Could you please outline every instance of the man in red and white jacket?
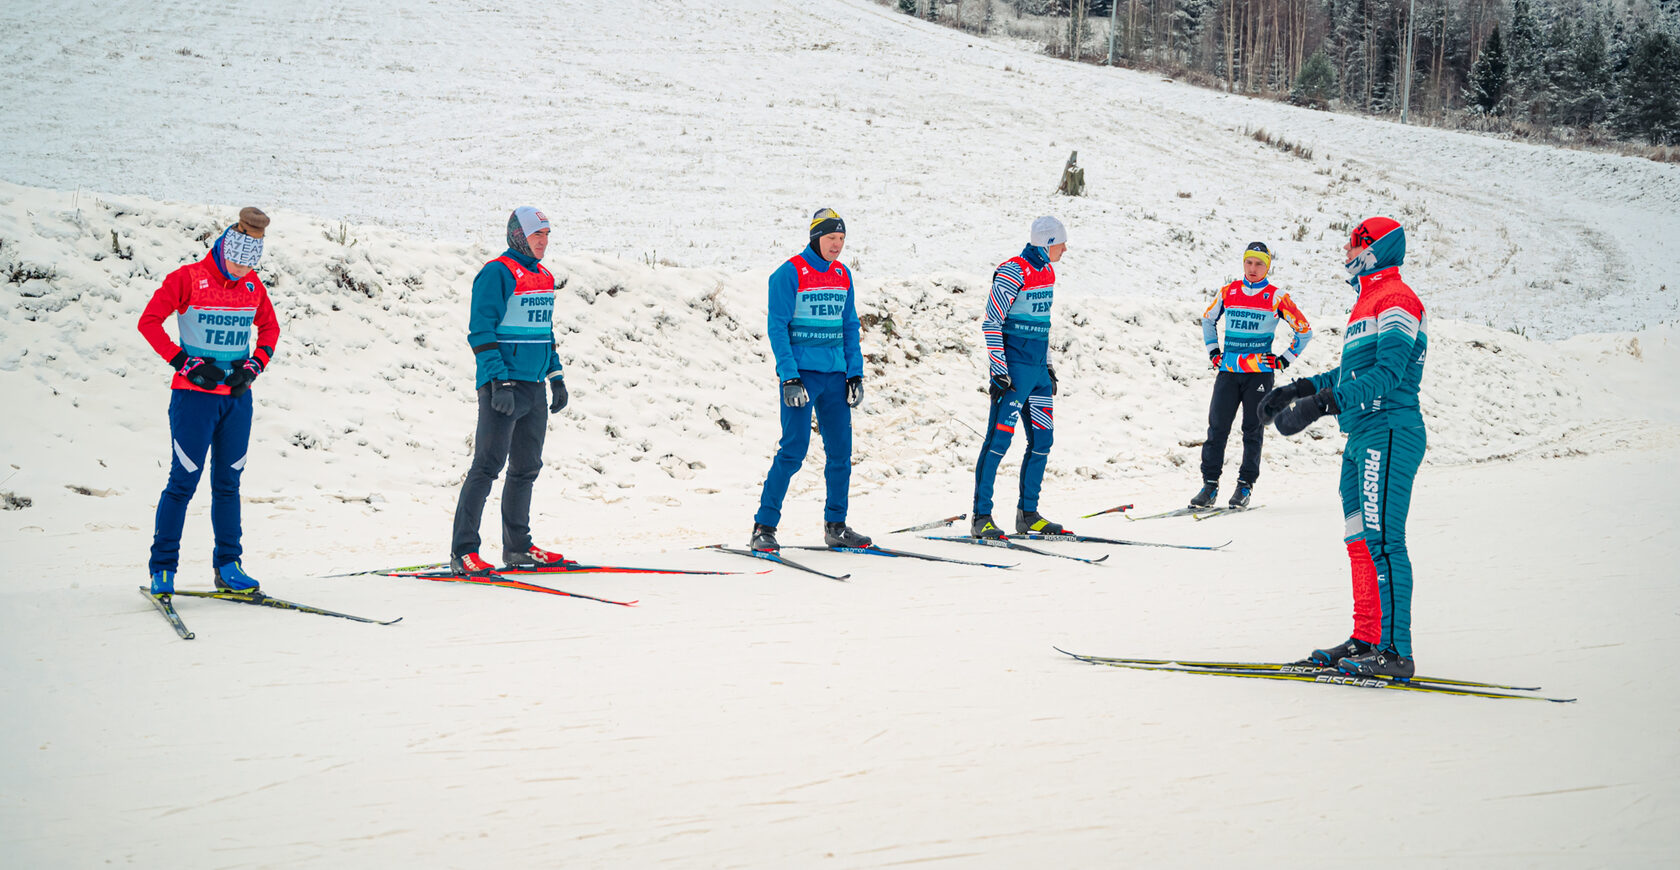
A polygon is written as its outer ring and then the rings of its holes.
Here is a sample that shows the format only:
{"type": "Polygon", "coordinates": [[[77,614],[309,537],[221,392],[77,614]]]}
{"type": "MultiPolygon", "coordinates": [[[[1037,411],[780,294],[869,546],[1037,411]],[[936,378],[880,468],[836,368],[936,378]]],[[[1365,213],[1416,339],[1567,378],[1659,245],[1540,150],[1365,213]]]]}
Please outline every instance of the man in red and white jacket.
{"type": "Polygon", "coordinates": [[[215,540],[213,563],[217,589],[254,593],[259,585],[239,565],[242,553],[239,482],[245,464],[253,413],[251,384],[267,367],[279,337],[279,323],[263,282],[254,270],[260,261],[268,215],[253,207],[242,208],[238,222],[218,236],[204,259],[171,272],[140,315],[138,330],[174,371],[169,415],[172,444],[171,471],[158,503],[149,570],[152,595],[172,595],[186,509],[197,487],[207,454],[211,460],[212,518],[215,540]],[[169,337],[162,324],[173,313],[179,342],[169,337]]]}

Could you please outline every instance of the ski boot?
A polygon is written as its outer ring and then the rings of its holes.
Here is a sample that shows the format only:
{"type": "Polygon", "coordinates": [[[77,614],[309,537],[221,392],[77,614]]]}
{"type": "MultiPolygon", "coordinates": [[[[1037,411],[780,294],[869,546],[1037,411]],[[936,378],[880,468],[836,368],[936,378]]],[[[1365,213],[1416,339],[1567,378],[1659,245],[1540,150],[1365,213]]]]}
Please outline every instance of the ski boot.
{"type": "Polygon", "coordinates": [[[174,586],[175,572],[162,570],[151,573],[150,578],[150,593],[154,596],[166,596],[174,594],[174,586]]]}
{"type": "Polygon", "coordinates": [[[843,522],[824,522],[824,535],[825,545],[831,548],[869,548],[872,544],[872,539],[858,533],[843,522]]]}
{"type": "Polygon", "coordinates": [[[1253,483],[1239,479],[1235,490],[1228,501],[1229,509],[1240,509],[1245,508],[1249,505],[1252,494],[1253,483]]]}
{"type": "Polygon", "coordinates": [[[1217,498],[1218,490],[1218,480],[1205,480],[1202,488],[1189,502],[1188,507],[1192,509],[1201,509],[1211,507],[1217,498]]]}
{"type": "Polygon", "coordinates": [[[466,577],[485,576],[493,573],[494,567],[480,557],[477,552],[456,556],[450,559],[450,568],[455,575],[466,577]]]}
{"type": "Polygon", "coordinates": [[[1344,673],[1352,675],[1384,678],[1402,682],[1409,681],[1415,674],[1415,659],[1400,656],[1395,648],[1374,649],[1355,657],[1344,657],[1339,660],[1338,667],[1344,673]]]}
{"type": "Polygon", "coordinates": [[[503,551],[503,563],[505,567],[523,568],[565,565],[567,561],[562,554],[548,551],[532,546],[523,552],[513,552],[503,551]]]}
{"type": "Polygon", "coordinates": [[[752,530],[750,548],[755,551],[764,552],[779,552],[780,547],[775,535],[776,527],[759,523],[755,523],[752,530]]]}
{"type": "Polygon", "coordinates": [[[1072,534],[1061,525],[1048,520],[1035,510],[1030,511],[1018,509],[1015,525],[1018,534],[1072,534]]]}
{"type": "Polygon", "coordinates": [[[972,519],[971,526],[971,537],[979,539],[1004,539],[1005,535],[995,524],[990,514],[975,514],[972,519]]]}
{"type": "Polygon", "coordinates": [[[254,594],[260,592],[258,581],[244,572],[239,562],[235,561],[218,566],[214,584],[215,588],[220,591],[244,594],[254,594]]]}
{"type": "Polygon", "coordinates": [[[1340,644],[1324,649],[1315,649],[1308,657],[1291,663],[1298,666],[1308,666],[1328,670],[1336,669],[1341,659],[1362,656],[1372,651],[1374,647],[1371,643],[1353,638],[1350,638],[1340,644]]]}

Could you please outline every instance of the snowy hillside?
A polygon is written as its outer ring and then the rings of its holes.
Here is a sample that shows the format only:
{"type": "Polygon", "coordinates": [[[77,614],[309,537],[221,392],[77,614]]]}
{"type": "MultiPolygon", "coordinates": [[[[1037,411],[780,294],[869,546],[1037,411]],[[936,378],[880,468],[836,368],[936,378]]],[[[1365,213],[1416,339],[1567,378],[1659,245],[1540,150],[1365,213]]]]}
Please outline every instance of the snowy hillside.
{"type": "MultiPolygon", "coordinates": [[[[476,4],[240,3],[226,16],[163,0],[129,5],[10,3],[0,15],[0,495],[0,691],[10,715],[0,743],[0,863],[8,867],[1079,866],[1664,866],[1680,846],[1680,692],[1632,668],[1663,657],[1676,627],[1680,335],[1666,249],[1680,227],[1678,167],[1416,129],[1226,97],[1137,74],[1069,65],[917,22],[868,2],[559,2],[508,12],[476,4]],[[1377,211],[1409,223],[1408,275],[1432,311],[1423,398],[1430,443],[1411,518],[1420,667],[1432,673],[1541,685],[1568,706],[1147,674],[1081,665],[1051,651],[1275,660],[1341,639],[1349,607],[1333,425],[1268,440],[1257,512],[1210,521],[1070,520],[1120,502],[1163,511],[1193,493],[1211,383],[1196,318],[1249,239],[1272,241],[1283,284],[1318,329],[1302,370],[1334,366],[1351,293],[1338,277],[1342,226],[1377,211]],[[1055,211],[1072,230],[1052,326],[1061,386],[1044,511],[1094,535],[1229,548],[1216,552],[1067,544],[1102,567],[1020,554],[1009,571],[813,552],[810,564],[853,576],[845,585],[690,547],[744,541],[778,431],[763,288],[819,204],[845,215],[863,319],[867,398],[856,419],[851,522],[868,535],[967,510],[985,405],[979,314],[992,265],[1019,250],[1032,216],[1055,211]],[[199,638],[183,644],[136,594],[168,461],[168,372],[134,329],[144,301],[249,202],[273,215],[262,268],[284,328],[274,365],[260,380],[245,497],[247,565],[273,594],[402,623],[383,628],[200,600],[181,603],[199,638]],[[586,561],[743,571],[736,575],[568,576],[555,587],[642,602],[634,610],[518,592],[328,573],[441,559],[473,432],[472,360],[464,338],[467,291],[513,205],[530,202],[555,217],[556,327],[573,405],[553,420],[533,510],[538,541],[586,561]],[[1094,185],[1077,201],[1048,194],[1074,148],[1094,185]],[[1302,160],[1247,135],[1258,127],[1314,149],[1302,160]]],[[[815,543],[821,514],[820,441],[788,496],[783,543],[815,543]]],[[[208,585],[208,490],[189,514],[181,584],[208,585]]],[[[969,560],[999,553],[895,535],[882,543],[969,560]]],[[[1000,496],[1015,487],[1020,444],[999,473],[1000,496]]]]}
{"type": "Polygon", "coordinates": [[[1633,329],[1675,319],[1680,290],[1668,276],[1667,241],[1680,235],[1680,165],[1528,146],[1230,97],[1144,74],[1068,64],[911,19],[871,2],[567,0],[511,9],[448,0],[395,7],[318,0],[238,6],[241,38],[228,41],[224,21],[183,0],[120,5],[22,0],[0,8],[6,76],[0,79],[0,180],[198,203],[268,203],[334,221],[378,224],[424,238],[497,243],[506,212],[523,201],[543,205],[556,220],[556,248],[738,271],[770,268],[800,236],[800,216],[830,204],[847,218],[855,270],[873,279],[986,270],[1017,248],[1032,217],[1055,210],[1068,222],[1073,252],[1059,278],[1069,293],[1174,299],[1201,296],[1234,274],[1243,245],[1259,237],[1280,253],[1275,278],[1316,312],[1344,302],[1335,285],[1342,231],[1370,213],[1392,213],[1412,230],[1411,273],[1438,315],[1546,336],[1633,329]],[[1052,194],[1068,152],[1078,150],[1091,195],[1071,202],[1052,194]],[[1259,143],[1244,131],[1261,129],[1312,150],[1310,161],[1259,143]]]}

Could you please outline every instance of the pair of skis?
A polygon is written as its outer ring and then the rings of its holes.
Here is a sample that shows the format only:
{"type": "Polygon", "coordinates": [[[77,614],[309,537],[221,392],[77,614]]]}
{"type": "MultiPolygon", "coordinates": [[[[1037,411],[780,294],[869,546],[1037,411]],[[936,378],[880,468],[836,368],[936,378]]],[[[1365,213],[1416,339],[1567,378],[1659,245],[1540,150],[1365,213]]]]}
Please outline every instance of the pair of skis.
{"type": "MultiPolygon", "coordinates": [[[[801,545],[790,548],[811,551],[823,551],[893,558],[905,558],[952,564],[999,569],[1010,569],[1016,565],[969,561],[876,546],[862,547],[832,547],[813,545],[801,545]]],[[[850,574],[830,574],[787,558],[778,551],[763,551],[731,547],[720,543],[699,548],[756,558],[825,578],[840,581],[849,580],[850,574]]]]}
{"type": "Polygon", "coordinates": [[[1539,686],[1524,686],[1417,675],[1406,682],[1389,678],[1354,675],[1308,663],[1285,663],[1134,658],[1084,655],[1053,647],[1057,651],[1078,660],[1092,664],[1151,671],[1197,674],[1382,689],[1386,689],[1498,699],[1523,699],[1567,703],[1577,699],[1549,697],[1527,693],[1538,691],[1539,686]]]}
{"type": "Polygon", "coordinates": [[[607,573],[622,574],[726,575],[739,572],[653,568],[612,565],[593,565],[567,561],[551,565],[516,567],[501,567],[485,572],[469,574],[456,573],[445,563],[361,572],[334,576],[355,576],[373,574],[386,577],[419,579],[437,582],[454,582],[511,589],[587,600],[627,607],[637,605],[639,600],[624,601],[563,590],[531,582],[520,578],[535,576],[607,573]]]}
{"type": "Polygon", "coordinates": [[[169,623],[182,639],[195,639],[195,633],[188,628],[174,606],[173,596],[198,597],[287,610],[296,612],[341,618],[368,624],[389,625],[402,621],[402,616],[392,620],[381,620],[349,614],[273,597],[259,591],[250,592],[183,590],[176,590],[173,594],[153,595],[148,587],[137,587],[139,591],[169,623]]]}
{"type": "Polygon", "coordinates": [[[1199,521],[1225,515],[1260,509],[1261,505],[1254,505],[1239,507],[1234,507],[1228,506],[1211,506],[1204,508],[1187,507],[1143,516],[1126,515],[1127,520],[1138,521],[1185,516],[1190,516],[1199,521]]]}

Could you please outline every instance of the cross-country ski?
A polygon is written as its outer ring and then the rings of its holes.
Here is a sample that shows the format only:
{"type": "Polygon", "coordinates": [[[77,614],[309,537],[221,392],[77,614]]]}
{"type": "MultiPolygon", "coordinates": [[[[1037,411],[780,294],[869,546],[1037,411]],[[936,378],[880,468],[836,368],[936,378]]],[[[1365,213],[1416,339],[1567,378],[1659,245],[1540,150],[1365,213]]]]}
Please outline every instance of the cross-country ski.
{"type": "Polygon", "coordinates": [[[211,599],[293,611],[300,613],[337,617],[358,622],[381,625],[391,625],[402,621],[402,617],[389,620],[381,620],[349,614],[273,597],[260,591],[236,592],[221,590],[210,591],[177,589],[173,595],[211,599]]]}
{"type": "Polygon", "coordinates": [[[971,561],[882,547],[875,545],[864,547],[831,547],[811,545],[801,545],[794,548],[815,551],[823,551],[900,558],[909,558],[919,560],[971,566],[1004,569],[1015,568],[1016,564],[999,564],[971,561]]]}
{"type": "Polygon", "coordinates": [[[1005,538],[980,538],[968,536],[922,536],[928,540],[950,542],[1007,549],[1039,555],[1067,559],[1093,565],[1101,563],[1108,559],[1107,555],[1094,558],[1088,558],[1053,552],[1027,546],[1005,538]]]}
{"type": "Polygon", "coordinates": [[[1049,534],[1030,533],[1017,536],[1030,540],[1052,542],[1077,542],[1132,546],[1211,551],[1218,551],[1228,546],[1231,541],[1215,545],[1194,545],[1126,540],[1076,534],[1049,534]]]}
{"type": "Polygon", "coordinates": [[[786,558],[777,551],[771,551],[736,548],[724,545],[714,544],[700,548],[760,559],[803,572],[838,581],[847,581],[851,574],[830,574],[786,558]]]}

